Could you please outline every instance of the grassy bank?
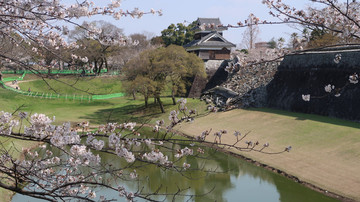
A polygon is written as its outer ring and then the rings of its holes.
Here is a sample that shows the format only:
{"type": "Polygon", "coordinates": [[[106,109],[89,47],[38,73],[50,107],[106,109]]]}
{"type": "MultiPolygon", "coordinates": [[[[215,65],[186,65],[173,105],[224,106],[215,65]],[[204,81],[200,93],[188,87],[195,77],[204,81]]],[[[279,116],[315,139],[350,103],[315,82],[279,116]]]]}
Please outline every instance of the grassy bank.
{"type": "Polygon", "coordinates": [[[280,151],[291,144],[293,148],[291,152],[278,155],[269,155],[252,152],[242,152],[240,154],[276,168],[298,177],[300,180],[308,182],[329,191],[360,201],[360,135],[359,124],[346,121],[313,115],[293,113],[276,110],[267,109],[255,110],[242,110],[238,109],[227,112],[213,114],[197,119],[191,124],[185,123],[176,128],[189,135],[197,136],[204,130],[212,129],[212,131],[218,131],[222,129],[226,129],[230,132],[221,138],[223,142],[232,143],[236,140],[232,134],[235,130],[239,130],[243,133],[251,131],[250,135],[243,141],[255,141],[259,140],[261,144],[269,142],[271,147],[266,150],[271,151],[280,151]]]}

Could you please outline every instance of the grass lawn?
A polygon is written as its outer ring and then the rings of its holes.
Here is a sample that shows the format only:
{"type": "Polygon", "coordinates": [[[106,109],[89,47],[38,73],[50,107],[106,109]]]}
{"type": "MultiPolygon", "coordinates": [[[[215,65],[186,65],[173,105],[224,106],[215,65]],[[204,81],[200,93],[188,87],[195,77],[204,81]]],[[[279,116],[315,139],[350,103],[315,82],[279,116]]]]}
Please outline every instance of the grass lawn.
{"type": "MultiPolygon", "coordinates": [[[[227,129],[229,133],[222,137],[222,142],[233,143],[236,139],[232,134],[236,129],[244,133],[251,131],[250,135],[243,141],[259,141],[261,145],[267,142],[271,143],[267,151],[280,151],[289,145],[293,146],[291,152],[278,155],[268,155],[252,152],[235,152],[284,171],[292,175],[299,177],[299,179],[318,186],[326,190],[340,194],[360,201],[360,125],[357,123],[336,119],[314,115],[286,112],[278,110],[266,109],[258,109],[244,110],[238,109],[226,112],[211,114],[207,116],[196,119],[194,123],[185,123],[177,127],[177,129],[187,134],[195,136],[200,135],[202,131],[212,128],[213,133],[222,129],[227,129]]],[[[246,145],[244,142],[238,144],[246,145]]]]}
{"type": "Polygon", "coordinates": [[[106,94],[119,93],[124,91],[122,87],[121,81],[119,76],[110,76],[105,78],[103,77],[93,77],[89,76],[83,77],[77,77],[69,75],[68,76],[64,76],[58,79],[59,81],[52,79],[47,79],[43,80],[36,76],[31,74],[25,76],[24,80],[28,80],[28,82],[19,82],[20,89],[27,91],[30,88],[32,92],[56,93],[52,90],[55,90],[57,94],[66,94],[70,95],[75,94],[79,95],[98,94],[106,94]]]}

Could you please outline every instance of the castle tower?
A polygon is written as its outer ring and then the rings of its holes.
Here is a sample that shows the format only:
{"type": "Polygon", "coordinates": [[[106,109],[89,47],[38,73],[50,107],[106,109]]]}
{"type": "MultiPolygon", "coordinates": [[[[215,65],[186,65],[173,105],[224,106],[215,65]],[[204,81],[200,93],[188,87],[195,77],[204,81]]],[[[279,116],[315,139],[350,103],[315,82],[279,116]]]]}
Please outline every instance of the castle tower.
{"type": "Polygon", "coordinates": [[[226,60],[230,59],[230,54],[231,48],[236,46],[236,45],[226,40],[223,36],[223,31],[227,30],[227,27],[222,26],[219,18],[197,18],[197,25],[194,29],[195,31],[194,40],[183,47],[189,52],[193,52],[197,55],[202,59],[206,61],[209,60],[226,60]]]}

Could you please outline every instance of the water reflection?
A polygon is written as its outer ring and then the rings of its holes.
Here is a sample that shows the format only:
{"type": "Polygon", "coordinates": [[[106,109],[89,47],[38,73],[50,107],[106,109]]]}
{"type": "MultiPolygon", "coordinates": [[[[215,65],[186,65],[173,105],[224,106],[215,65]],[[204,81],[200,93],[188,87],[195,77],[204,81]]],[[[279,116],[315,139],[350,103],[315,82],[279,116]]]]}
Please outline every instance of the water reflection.
{"type": "MultiPolygon", "coordinates": [[[[336,200],[323,195],[307,188],[284,177],[264,169],[232,156],[211,149],[207,149],[208,157],[203,159],[191,157],[182,160],[191,164],[193,169],[200,169],[180,173],[164,169],[151,165],[140,167],[136,170],[139,176],[139,182],[137,183],[130,181],[112,182],[115,184],[120,184],[129,189],[135,192],[141,188],[144,192],[151,193],[157,191],[160,193],[175,193],[180,188],[184,189],[189,187],[189,191],[182,193],[185,194],[198,195],[202,197],[177,197],[175,201],[185,201],[190,199],[190,201],[236,201],[257,202],[261,201],[272,202],[295,202],[299,201],[316,202],[331,202],[336,200]],[[206,172],[202,170],[210,170],[214,172],[206,172]]],[[[101,154],[103,163],[110,163],[115,167],[123,167],[126,163],[120,160],[114,162],[114,156],[109,154],[101,154]]],[[[103,189],[97,192],[98,200],[100,195],[116,199],[120,201],[126,201],[125,199],[119,198],[118,193],[110,190],[103,189]]],[[[18,194],[13,197],[13,202],[34,201],[38,201],[18,194]]],[[[165,197],[160,196],[155,199],[164,201],[165,197]]],[[[172,201],[171,196],[165,201],[172,201]]],[[[104,176],[105,179],[110,176],[104,176]]],[[[137,201],[143,201],[138,198],[137,201]]]]}

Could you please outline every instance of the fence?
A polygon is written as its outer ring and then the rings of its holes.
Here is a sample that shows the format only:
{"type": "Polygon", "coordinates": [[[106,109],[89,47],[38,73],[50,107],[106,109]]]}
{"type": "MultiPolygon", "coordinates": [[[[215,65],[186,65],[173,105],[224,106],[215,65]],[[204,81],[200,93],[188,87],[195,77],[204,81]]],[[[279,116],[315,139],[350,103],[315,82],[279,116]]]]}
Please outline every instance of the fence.
{"type": "Polygon", "coordinates": [[[2,78],[2,81],[5,82],[13,81],[18,80],[19,81],[23,80],[24,76],[25,78],[26,73],[23,73],[23,75],[19,77],[12,77],[2,78]]]}

